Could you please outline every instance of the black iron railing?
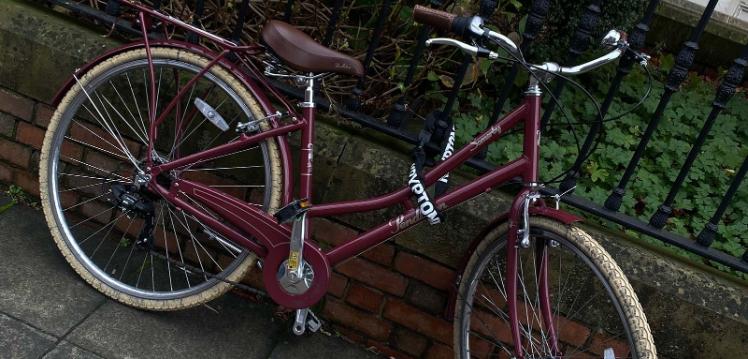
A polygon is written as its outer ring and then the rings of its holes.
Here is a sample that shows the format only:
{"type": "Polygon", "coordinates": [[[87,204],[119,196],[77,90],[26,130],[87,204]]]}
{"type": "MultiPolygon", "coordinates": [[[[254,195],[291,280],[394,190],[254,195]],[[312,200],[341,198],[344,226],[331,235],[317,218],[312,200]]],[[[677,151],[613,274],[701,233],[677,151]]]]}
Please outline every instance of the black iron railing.
{"type": "MultiPolygon", "coordinates": [[[[572,194],[562,197],[564,202],[574,207],[734,269],[743,272],[748,272],[748,250],[739,258],[711,247],[722,219],[748,170],[748,158],[744,161],[732,180],[727,192],[723,195],[714,214],[694,240],[663,229],[667,219],[672,215],[675,197],[681,189],[701,150],[713,125],[742,82],[748,61],[748,43],[729,69],[716,92],[712,108],[672,184],[669,193],[648,223],[633,216],[619,212],[626,189],[636,172],[655,131],[658,127],[671,98],[679,89],[693,64],[698,45],[718,0],[710,0],[688,39],[678,53],[674,64],[667,77],[664,91],[620,179],[603,205],[572,194]]],[[[360,99],[367,78],[362,78],[355,85],[349,100],[342,105],[334,104],[340,115],[406,142],[416,143],[417,135],[405,130],[409,117],[406,108],[412,93],[401,93],[393,104],[385,122],[361,112],[360,99]]],[[[566,55],[566,63],[574,63],[589,47],[594,29],[601,16],[601,0],[591,0],[585,9],[566,55]]],[[[93,9],[82,3],[66,0],[56,0],[51,2],[126,32],[138,33],[129,22],[118,19],[120,7],[116,0],[107,1],[103,11],[93,9]]],[[[574,187],[580,175],[583,164],[602,128],[602,121],[593,121],[571,170],[560,184],[559,189],[545,188],[549,195],[574,187]]],[[[392,9],[398,2],[390,0],[382,0],[375,14],[376,19],[363,62],[367,73],[371,67],[392,9]]],[[[438,116],[437,126],[443,130],[452,126],[451,114],[464,78],[472,59],[464,58],[453,75],[453,84],[443,108],[434,114],[438,116]]],[[[550,0],[534,0],[530,6],[522,42],[523,51],[530,47],[543,26],[550,7],[550,0]]],[[[424,43],[431,31],[426,25],[419,29],[410,60],[404,72],[402,88],[410,88],[424,52],[424,43]]],[[[635,59],[627,55],[620,62],[601,106],[603,119],[617,95],[622,81],[631,72],[635,59]]],[[[640,21],[630,31],[629,41],[633,49],[642,49],[659,0],[650,0],[640,21]]],[[[498,118],[511,92],[520,68],[515,64],[506,74],[502,85],[498,90],[489,126],[498,118]]],[[[332,44],[346,0],[335,0],[332,4],[332,12],[320,39],[326,45],[332,44]]],[[[237,41],[241,38],[252,1],[243,0],[240,5],[231,38],[237,41]]],[[[482,171],[489,171],[495,166],[486,161],[485,153],[469,161],[470,166],[482,171]]],[[[297,1],[287,0],[283,6],[282,18],[292,22],[297,1]]],[[[488,18],[497,6],[496,1],[481,0],[479,13],[488,18]]],[[[298,89],[282,83],[277,83],[278,88],[287,95],[300,98],[304,94],[298,89]]],[[[193,24],[198,24],[204,10],[204,0],[196,0],[194,6],[193,24]]],[[[549,102],[542,119],[543,127],[547,125],[556,108],[555,102],[549,102]]],[[[551,92],[558,97],[565,90],[566,82],[558,80],[551,92]]],[[[318,105],[323,108],[331,108],[329,100],[319,96],[318,105]]],[[[442,0],[423,1],[431,7],[444,7],[442,0]]],[[[153,6],[158,7],[162,1],[153,1],[153,6]]],[[[188,39],[195,41],[194,36],[187,34],[188,39]]],[[[692,104],[697,107],[709,104],[692,104]]]]}

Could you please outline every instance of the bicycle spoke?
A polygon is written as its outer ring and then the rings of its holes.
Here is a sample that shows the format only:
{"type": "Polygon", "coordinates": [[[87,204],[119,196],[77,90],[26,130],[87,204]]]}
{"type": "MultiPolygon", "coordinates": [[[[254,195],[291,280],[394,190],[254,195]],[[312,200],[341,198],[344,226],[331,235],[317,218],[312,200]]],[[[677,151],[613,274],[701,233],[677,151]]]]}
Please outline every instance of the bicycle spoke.
{"type": "MultiPolygon", "coordinates": [[[[179,255],[181,263],[182,263],[182,269],[185,275],[185,279],[188,286],[189,287],[191,287],[191,285],[185,264],[186,264],[184,260],[183,253],[182,253],[180,241],[178,239],[174,241],[176,242],[179,255]]],[[[172,211],[168,211],[168,213],[172,227],[176,234],[176,229],[172,215],[172,211]]]]}
{"type": "Polygon", "coordinates": [[[122,243],[125,239],[133,223],[134,219],[131,218],[128,225],[119,240],[112,253],[106,263],[103,269],[104,273],[105,271],[106,273],[108,268],[115,256],[122,243]]]}
{"type": "Polygon", "coordinates": [[[111,192],[105,192],[107,193],[102,193],[102,194],[95,197],[93,197],[84,201],[80,202],[76,204],[63,209],[61,210],[64,212],[74,208],[76,208],[87,203],[89,203],[97,199],[109,194],[111,192]]]}
{"type": "Polygon", "coordinates": [[[130,79],[129,75],[126,71],[124,74],[127,80],[128,84],[134,103],[136,111],[138,115],[138,117],[142,126],[143,132],[146,138],[148,137],[148,130],[144,120],[141,113],[140,107],[137,101],[137,97],[135,95],[134,89],[130,79]]]}

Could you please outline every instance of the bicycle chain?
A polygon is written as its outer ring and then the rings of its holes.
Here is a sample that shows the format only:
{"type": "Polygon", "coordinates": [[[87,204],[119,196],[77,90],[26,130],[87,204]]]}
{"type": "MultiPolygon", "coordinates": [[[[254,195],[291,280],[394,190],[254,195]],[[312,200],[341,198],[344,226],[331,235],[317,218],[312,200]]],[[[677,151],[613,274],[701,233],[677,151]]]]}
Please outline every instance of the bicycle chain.
{"type": "Polygon", "coordinates": [[[149,253],[172,263],[182,270],[188,270],[193,273],[200,274],[206,277],[213,278],[220,281],[231,285],[235,287],[246,291],[253,294],[265,297],[269,297],[269,295],[264,291],[247,285],[239,282],[226,279],[222,278],[215,274],[204,271],[204,270],[185,263],[178,263],[175,259],[169,258],[163,255],[152,250],[149,250],[149,253]]]}

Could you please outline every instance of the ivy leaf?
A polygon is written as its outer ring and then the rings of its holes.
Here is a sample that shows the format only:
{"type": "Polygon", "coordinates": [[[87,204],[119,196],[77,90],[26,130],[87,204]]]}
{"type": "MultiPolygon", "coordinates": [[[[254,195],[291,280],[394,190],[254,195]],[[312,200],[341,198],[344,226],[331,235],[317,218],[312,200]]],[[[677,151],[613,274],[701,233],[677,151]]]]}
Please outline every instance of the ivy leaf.
{"type": "Polygon", "coordinates": [[[438,75],[433,71],[428,71],[427,75],[427,79],[430,81],[434,82],[438,80],[438,75]]]}
{"type": "Polygon", "coordinates": [[[440,82],[446,87],[448,88],[452,88],[454,84],[454,79],[453,81],[452,77],[445,75],[440,75],[439,78],[440,82]]]}

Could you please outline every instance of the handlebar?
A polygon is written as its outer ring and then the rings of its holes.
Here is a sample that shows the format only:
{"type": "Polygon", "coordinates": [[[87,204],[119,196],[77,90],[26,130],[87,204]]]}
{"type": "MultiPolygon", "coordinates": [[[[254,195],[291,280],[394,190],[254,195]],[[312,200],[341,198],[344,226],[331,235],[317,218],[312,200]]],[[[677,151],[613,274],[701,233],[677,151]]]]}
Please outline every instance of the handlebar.
{"type": "MultiPolygon", "coordinates": [[[[518,46],[509,38],[499,33],[483,27],[483,19],[479,16],[463,17],[443,11],[422,6],[417,4],[414,9],[414,21],[428,25],[436,29],[457,34],[466,38],[481,39],[487,39],[513,55],[518,61],[525,61],[518,46]]],[[[549,61],[539,65],[529,65],[531,69],[554,74],[559,74],[571,76],[587,72],[618,59],[624,53],[628,47],[625,33],[614,30],[610,30],[602,40],[602,45],[615,48],[612,51],[598,58],[585,63],[570,67],[564,67],[549,61]]],[[[499,54],[477,45],[473,45],[451,38],[433,38],[426,41],[426,45],[439,44],[458,47],[465,53],[475,56],[493,59],[499,58],[499,54]]]]}

